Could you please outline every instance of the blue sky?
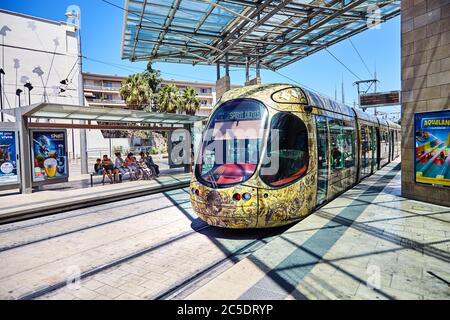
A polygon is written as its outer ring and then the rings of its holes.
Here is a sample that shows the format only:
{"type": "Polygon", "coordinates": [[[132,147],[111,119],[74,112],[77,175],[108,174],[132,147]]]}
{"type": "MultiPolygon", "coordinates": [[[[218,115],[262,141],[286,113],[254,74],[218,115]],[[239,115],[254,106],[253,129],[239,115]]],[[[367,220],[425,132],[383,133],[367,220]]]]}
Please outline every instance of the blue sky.
{"type": "MultiPolygon", "coordinates": [[[[1,0],[0,8],[53,20],[66,21],[64,14],[69,5],[78,5],[81,9],[82,51],[85,56],[105,63],[84,59],[83,71],[109,74],[126,75],[140,71],[145,68],[146,62],[129,62],[120,58],[120,51],[124,12],[99,0],[1,0]]],[[[396,17],[381,25],[379,29],[371,29],[352,37],[352,41],[369,67],[372,73],[376,66],[378,78],[381,82],[378,86],[379,91],[400,90],[400,18],[396,17]]],[[[345,100],[347,104],[352,104],[357,98],[356,87],[352,84],[358,79],[337,62],[327,51],[322,51],[279,70],[279,72],[309,87],[329,96],[334,97],[336,87],[339,101],[341,96],[341,81],[344,81],[345,100]]],[[[165,63],[155,63],[154,67],[161,70],[163,78],[196,81],[216,81],[215,66],[195,66],[165,63]]],[[[361,78],[367,79],[371,76],[348,40],[344,40],[328,49],[361,78]]],[[[271,71],[263,70],[261,74],[263,82],[267,83],[276,82],[293,82],[271,71]]],[[[231,83],[243,84],[245,76],[243,69],[231,68],[231,83]]],[[[389,107],[382,110],[388,112],[399,111],[400,107],[389,107]]],[[[120,6],[124,5],[124,0],[109,0],[120,6]]]]}

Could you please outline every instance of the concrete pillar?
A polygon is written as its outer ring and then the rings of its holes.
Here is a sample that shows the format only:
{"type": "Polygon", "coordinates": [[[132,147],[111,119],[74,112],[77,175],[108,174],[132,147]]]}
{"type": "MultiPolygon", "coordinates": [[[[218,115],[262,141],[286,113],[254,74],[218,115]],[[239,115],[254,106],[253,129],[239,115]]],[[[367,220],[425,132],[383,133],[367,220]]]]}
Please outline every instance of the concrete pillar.
{"type": "Polygon", "coordinates": [[[450,188],[441,188],[428,185],[419,184],[415,182],[415,138],[414,113],[445,110],[449,108],[450,102],[449,94],[450,88],[450,4],[448,0],[403,0],[401,4],[401,20],[402,100],[402,153],[401,157],[402,171],[402,196],[441,205],[450,206],[450,188]]]}
{"type": "Polygon", "coordinates": [[[229,77],[229,58],[227,53],[225,56],[225,76],[229,77]]]}
{"type": "Polygon", "coordinates": [[[249,71],[250,66],[249,65],[249,58],[247,55],[246,60],[245,70],[246,74],[245,72],[246,76],[246,80],[245,81],[246,83],[249,82],[250,78],[249,71]]]}
{"type": "Polygon", "coordinates": [[[216,71],[217,79],[218,81],[221,77],[220,72],[220,62],[217,62],[216,65],[216,71]]]}

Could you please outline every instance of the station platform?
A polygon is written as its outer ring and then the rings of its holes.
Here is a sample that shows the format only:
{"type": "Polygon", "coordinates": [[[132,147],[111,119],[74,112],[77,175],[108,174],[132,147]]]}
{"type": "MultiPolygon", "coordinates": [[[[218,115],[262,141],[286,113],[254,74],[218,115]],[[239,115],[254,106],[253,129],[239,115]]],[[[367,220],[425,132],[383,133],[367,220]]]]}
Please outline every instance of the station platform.
{"type": "Polygon", "coordinates": [[[188,295],[177,298],[197,299],[450,299],[450,208],[407,199],[400,197],[401,183],[400,161],[396,160],[336,199],[274,238],[265,245],[211,280],[200,283],[188,295]]]}
{"type": "Polygon", "coordinates": [[[16,194],[0,196],[0,223],[2,223],[54,213],[60,210],[65,210],[81,208],[93,202],[108,201],[112,202],[129,197],[156,192],[170,188],[176,188],[185,187],[189,184],[191,175],[188,173],[177,173],[173,174],[164,174],[157,178],[151,180],[125,181],[121,183],[109,184],[108,182],[103,185],[101,183],[89,188],[61,188],[45,190],[29,194],[16,194]]]}
{"type": "Polygon", "coordinates": [[[390,164],[295,225],[268,229],[233,230],[207,226],[193,211],[189,198],[189,187],[176,188],[120,201],[120,194],[133,189],[147,188],[178,183],[189,180],[189,175],[177,175],[164,180],[128,182],[72,191],[43,191],[28,195],[25,203],[19,194],[8,201],[0,199],[3,212],[22,206],[42,206],[101,197],[103,192],[116,195],[117,199],[112,199],[105,203],[46,216],[0,225],[0,299],[64,299],[102,300],[157,299],[449,299],[450,259],[450,208],[406,199],[400,196],[400,162],[390,164]]]}

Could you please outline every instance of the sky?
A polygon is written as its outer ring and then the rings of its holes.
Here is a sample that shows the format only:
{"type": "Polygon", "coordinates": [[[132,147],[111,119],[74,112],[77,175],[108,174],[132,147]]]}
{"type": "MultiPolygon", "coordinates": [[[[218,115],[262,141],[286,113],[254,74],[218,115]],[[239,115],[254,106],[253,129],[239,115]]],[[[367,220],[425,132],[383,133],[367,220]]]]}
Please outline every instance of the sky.
{"type": "MultiPolygon", "coordinates": [[[[132,62],[121,59],[121,45],[124,11],[98,0],[1,0],[0,8],[56,21],[66,21],[64,14],[70,5],[77,5],[81,10],[82,54],[88,58],[83,60],[83,71],[87,72],[107,74],[126,75],[143,71],[146,67],[146,62],[132,62]]],[[[357,75],[362,79],[373,78],[373,73],[376,67],[377,77],[380,81],[378,85],[378,91],[385,91],[400,90],[400,18],[398,16],[380,25],[375,29],[370,29],[352,37],[351,40],[370,70],[366,68],[349,40],[342,41],[328,48],[332,53],[357,75]]],[[[278,70],[284,77],[269,70],[262,70],[261,75],[263,83],[294,83],[291,79],[321,93],[334,98],[336,89],[339,102],[341,99],[341,83],[344,82],[345,103],[351,106],[357,99],[357,90],[353,83],[359,80],[327,52],[327,51],[323,50],[297,62],[278,70]]],[[[164,79],[172,79],[194,81],[203,81],[216,82],[216,66],[197,66],[169,63],[154,63],[153,67],[160,70],[164,79]]],[[[245,69],[230,68],[231,83],[243,85],[245,78],[245,69]]],[[[400,108],[396,106],[377,109],[386,112],[399,112],[400,108]]],[[[115,4],[124,7],[124,0],[109,0],[115,4]]],[[[250,76],[256,75],[252,69],[250,76]]]]}

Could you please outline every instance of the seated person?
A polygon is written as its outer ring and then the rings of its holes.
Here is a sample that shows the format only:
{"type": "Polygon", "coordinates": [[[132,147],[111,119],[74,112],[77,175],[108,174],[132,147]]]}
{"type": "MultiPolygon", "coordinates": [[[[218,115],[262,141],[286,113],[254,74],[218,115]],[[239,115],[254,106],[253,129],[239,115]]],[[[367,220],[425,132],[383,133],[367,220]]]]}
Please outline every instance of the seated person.
{"type": "Polygon", "coordinates": [[[156,177],[158,177],[160,173],[159,166],[155,164],[149,152],[147,151],[145,154],[146,163],[149,168],[154,172],[156,177]]]}
{"type": "Polygon", "coordinates": [[[133,153],[130,152],[125,159],[124,164],[127,168],[131,171],[130,174],[134,174],[135,178],[137,178],[138,165],[134,156],[133,157],[133,153]]]}
{"type": "Polygon", "coordinates": [[[115,165],[115,169],[120,173],[119,178],[121,182],[122,180],[122,176],[127,172],[129,172],[129,169],[125,166],[125,162],[121,156],[121,154],[120,152],[116,152],[115,155],[116,157],[114,165],[115,165]]]}
{"type": "Polygon", "coordinates": [[[104,174],[107,174],[110,180],[111,184],[116,180],[116,175],[118,172],[117,168],[116,170],[112,161],[107,155],[103,155],[102,164],[102,166],[105,172],[104,174]],[[112,175],[114,175],[114,181],[112,176],[112,175]]]}
{"type": "Polygon", "coordinates": [[[99,175],[105,174],[104,173],[104,171],[102,165],[102,161],[99,157],[97,160],[96,158],[96,163],[94,165],[94,172],[99,175]]]}

